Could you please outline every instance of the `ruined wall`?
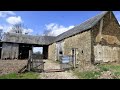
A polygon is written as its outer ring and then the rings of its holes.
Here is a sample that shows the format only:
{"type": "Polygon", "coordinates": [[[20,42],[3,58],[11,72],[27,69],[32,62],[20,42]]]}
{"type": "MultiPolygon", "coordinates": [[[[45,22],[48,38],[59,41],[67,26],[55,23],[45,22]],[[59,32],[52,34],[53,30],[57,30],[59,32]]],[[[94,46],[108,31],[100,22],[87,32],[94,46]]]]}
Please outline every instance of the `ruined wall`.
{"type": "Polygon", "coordinates": [[[106,14],[103,18],[92,30],[92,34],[93,38],[92,39],[94,47],[93,50],[94,48],[94,56],[93,56],[95,61],[109,62],[118,61],[119,61],[120,53],[120,29],[116,19],[115,18],[113,14],[109,12],[109,13],[106,14]]]}
{"type": "Polygon", "coordinates": [[[19,45],[17,44],[8,43],[4,43],[3,42],[2,47],[1,59],[18,59],[19,49],[19,45]]]}
{"type": "Polygon", "coordinates": [[[56,43],[52,43],[54,44],[49,45],[48,50],[48,59],[55,60],[56,60],[56,43]]]}
{"type": "Polygon", "coordinates": [[[90,31],[86,31],[76,35],[68,38],[64,40],[64,55],[71,55],[72,54],[71,49],[72,48],[78,48],[77,51],[76,55],[77,53],[77,63],[80,64],[83,62],[87,63],[87,62],[91,63],[91,31],[89,30],[90,31]]]}

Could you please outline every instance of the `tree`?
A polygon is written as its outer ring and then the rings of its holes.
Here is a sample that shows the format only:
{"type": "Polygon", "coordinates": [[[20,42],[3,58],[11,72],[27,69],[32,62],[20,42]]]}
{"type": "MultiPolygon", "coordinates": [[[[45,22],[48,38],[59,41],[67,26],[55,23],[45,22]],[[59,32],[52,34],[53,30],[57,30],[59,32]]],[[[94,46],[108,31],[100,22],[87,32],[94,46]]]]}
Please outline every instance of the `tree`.
{"type": "Polygon", "coordinates": [[[0,29],[0,42],[2,40],[3,34],[3,29],[0,29]]]}
{"type": "Polygon", "coordinates": [[[15,33],[19,33],[22,34],[24,29],[22,25],[23,24],[16,24],[14,25],[13,26],[11,32],[15,33]]]}
{"type": "Polygon", "coordinates": [[[43,33],[44,36],[49,36],[49,33],[52,31],[50,30],[45,29],[43,33]]]}

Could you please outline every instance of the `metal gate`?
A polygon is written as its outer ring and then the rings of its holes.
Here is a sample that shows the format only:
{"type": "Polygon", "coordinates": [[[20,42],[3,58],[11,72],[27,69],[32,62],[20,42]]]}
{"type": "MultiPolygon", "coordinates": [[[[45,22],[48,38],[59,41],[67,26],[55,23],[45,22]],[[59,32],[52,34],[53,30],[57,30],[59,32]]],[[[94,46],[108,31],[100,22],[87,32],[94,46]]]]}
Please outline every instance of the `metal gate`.
{"type": "Polygon", "coordinates": [[[43,60],[39,60],[33,59],[31,69],[32,71],[43,72],[44,70],[44,64],[43,60]]]}
{"type": "Polygon", "coordinates": [[[28,70],[29,71],[42,72],[44,71],[44,65],[45,61],[44,63],[43,59],[40,59],[33,56],[35,55],[33,55],[31,50],[29,50],[29,56],[27,68],[28,70]]]}
{"type": "Polygon", "coordinates": [[[61,56],[60,59],[60,69],[63,70],[69,70],[73,68],[73,57],[71,56],[61,56]]]}
{"type": "Polygon", "coordinates": [[[60,56],[60,68],[64,70],[67,70],[76,68],[76,63],[77,61],[76,56],[76,52],[77,48],[72,48],[72,55],[68,55],[60,56]]]}

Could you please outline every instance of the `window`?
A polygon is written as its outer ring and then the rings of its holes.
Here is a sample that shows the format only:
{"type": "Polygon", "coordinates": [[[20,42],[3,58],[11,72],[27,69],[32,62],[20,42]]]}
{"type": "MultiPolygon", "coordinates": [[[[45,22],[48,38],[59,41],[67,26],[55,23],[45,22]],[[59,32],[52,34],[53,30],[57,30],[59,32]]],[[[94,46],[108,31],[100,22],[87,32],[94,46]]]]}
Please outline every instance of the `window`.
{"type": "Polygon", "coordinates": [[[59,54],[62,54],[62,51],[60,51],[59,54]]]}
{"type": "Polygon", "coordinates": [[[83,54],[83,49],[82,52],[83,54]]]}

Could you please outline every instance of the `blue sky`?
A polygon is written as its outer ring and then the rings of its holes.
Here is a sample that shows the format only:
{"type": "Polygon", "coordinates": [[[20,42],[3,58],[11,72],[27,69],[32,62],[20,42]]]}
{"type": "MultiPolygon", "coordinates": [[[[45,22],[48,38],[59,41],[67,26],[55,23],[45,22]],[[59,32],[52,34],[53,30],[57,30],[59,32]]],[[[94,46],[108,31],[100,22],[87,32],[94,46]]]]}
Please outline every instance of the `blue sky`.
{"type": "MultiPolygon", "coordinates": [[[[24,24],[25,28],[24,26],[24,33],[27,32],[30,34],[35,35],[43,35],[44,30],[45,30],[49,31],[48,35],[50,35],[55,36],[60,34],[72,28],[76,25],[77,25],[94,16],[102,12],[103,11],[0,11],[0,29],[3,29],[4,32],[11,32],[11,28],[13,24],[20,23],[24,24]]],[[[120,22],[120,11],[114,11],[114,13],[118,21],[120,22]]],[[[38,48],[37,47],[35,51],[37,51],[38,48]]]]}
{"type": "MultiPolygon", "coordinates": [[[[0,28],[4,28],[4,31],[10,31],[5,29],[8,29],[8,27],[11,27],[12,23],[13,25],[16,19],[16,23],[19,22],[23,23],[25,27],[29,32],[30,30],[30,34],[37,35],[35,34],[39,35],[42,35],[44,31],[44,30],[48,30],[52,32],[50,35],[53,34],[53,35],[57,35],[63,32],[68,30],[66,29],[69,29],[75,26],[76,25],[77,25],[94,16],[102,12],[100,11],[11,11],[3,12],[5,11],[0,11],[0,28]],[[53,33],[52,31],[53,29],[53,33]]],[[[120,12],[118,11],[114,11],[115,16],[117,17],[118,21],[120,21],[120,12]]]]}

